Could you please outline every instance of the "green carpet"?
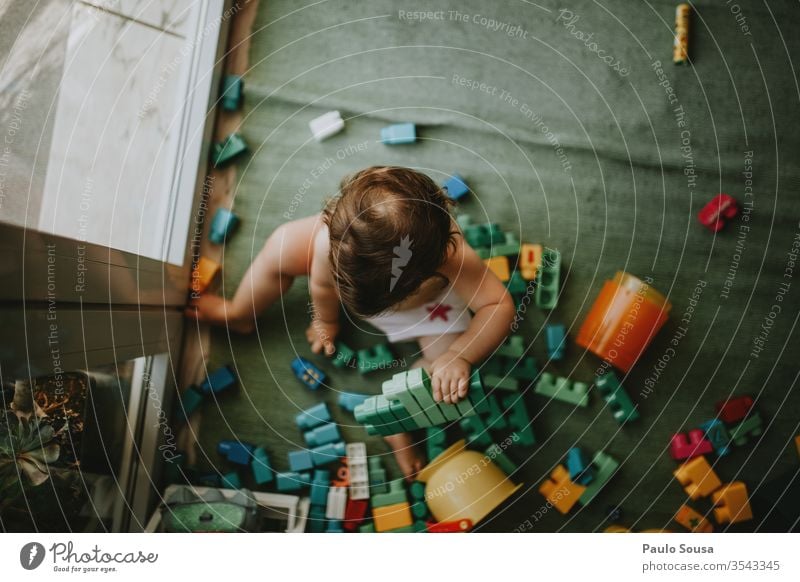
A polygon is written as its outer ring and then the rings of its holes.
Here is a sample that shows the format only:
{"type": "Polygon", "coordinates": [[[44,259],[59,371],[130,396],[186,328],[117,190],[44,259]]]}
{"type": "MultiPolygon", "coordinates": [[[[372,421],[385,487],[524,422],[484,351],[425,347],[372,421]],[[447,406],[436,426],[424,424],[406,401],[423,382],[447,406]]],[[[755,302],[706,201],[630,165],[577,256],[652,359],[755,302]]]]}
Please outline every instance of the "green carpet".
{"type": "MultiPolygon", "coordinates": [[[[594,531],[603,528],[606,505],[622,505],[622,523],[635,529],[680,527],[669,521],[686,496],[671,474],[676,465],[666,452],[671,433],[692,429],[714,415],[714,402],[731,394],[753,394],[766,424],[759,443],[739,448],[715,465],[722,481],[744,480],[753,494],[770,478],[799,466],[791,439],[799,432],[796,352],[797,292],[787,260],[799,227],[797,106],[800,93],[791,65],[800,55],[800,37],[792,31],[799,9],[792,2],[739,2],[743,22],[723,2],[697,1],[691,36],[692,67],[671,63],[675,2],[574,2],[568,15],[557,2],[505,2],[494,6],[472,0],[463,2],[389,3],[263,1],[254,33],[242,131],[254,152],[241,163],[234,210],[243,218],[242,228],[225,248],[223,294],[230,296],[269,233],[288,218],[315,214],[345,174],[376,163],[418,167],[439,181],[458,171],[475,191],[458,210],[497,222],[526,241],[543,243],[562,250],[562,297],[553,313],[530,310],[522,329],[541,365],[546,361],[544,323],[564,322],[573,338],[604,281],[620,269],[646,278],[673,302],[672,317],[624,383],[640,408],[641,420],[620,430],[595,392],[588,409],[577,409],[525,393],[538,444],[520,456],[524,493],[483,525],[486,531],[511,531],[528,520],[532,531],[594,531]],[[605,451],[623,462],[618,474],[594,502],[565,516],[545,507],[537,486],[572,446],[605,451]],[[721,190],[751,205],[748,222],[738,222],[715,237],[697,222],[696,211],[721,190]],[[332,108],[346,116],[346,131],[320,144],[312,141],[307,121],[332,108]],[[398,121],[417,122],[420,139],[415,145],[388,147],[377,142],[381,126],[398,121]],[[688,330],[648,396],[641,394],[688,310],[694,308],[688,330]],[[754,342],[775,303],[783,309],[769,324],[763,351],[753,356],[754,342]],[[414,20],[404,12],[441,9],[438,19],[414,20]],[[707,284],[695,306],[689,304],[698,281],[707,284]],[[791,287],[776,301],[782,281],[791,287]]],[[[389,372],[363,378],[353,371],[340,372],[319,358],[314,358],[331,376],[333,389],[309,393],[292,376],[288,365],[295,354],[310,355],[303,333],[309,319],[307,283],[303,280],[263,317],[256,337],[235,337],[219,329],[213,335],[211,365],[233,361],[242,379],[242,391],[205,411],[201,439],[209,463],[224,469],[214,450],[216,440],[232,436],[267,445],[277,469],[286,469],[285,452],[303,444],[292,419],[297,411],[322,399],[334,403],[337,389],[376,393],[389,372]]],[[[571,343],[565,361],[545,365],[545,370],[589,382],[600,360],[571,343]]],[[[342,337],[353,347],[367,347],[381,338],[350,324],[342,337]]],[[[366,433],[334,405],[347,440],[363,440],[366,433]]],[[[766,514],[731,530],[767,529],[766,514]]],[[[370,454],[388,452],[380,440],[368,438],[370,454]]],[[[405,346],[399,355],[413,361],[413,346],[405,346]]],[[[710,505],[703,500],[692,505],[704,513],[710,505]]]]}

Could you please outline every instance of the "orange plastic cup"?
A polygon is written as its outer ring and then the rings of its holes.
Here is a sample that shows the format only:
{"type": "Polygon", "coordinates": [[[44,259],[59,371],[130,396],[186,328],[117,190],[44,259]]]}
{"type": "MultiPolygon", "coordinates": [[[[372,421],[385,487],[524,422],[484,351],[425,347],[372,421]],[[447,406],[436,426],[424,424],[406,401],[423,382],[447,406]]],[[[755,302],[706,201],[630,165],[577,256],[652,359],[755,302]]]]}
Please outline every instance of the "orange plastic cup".
{"type": "Polygon", "coordinates": [[[605,360],[624,372],[628,372],[667,320],[672,306],[663,295],[633,275],[619,271],[612,280],[607,280],[604,285],[579,331],[575,343],[605,360]]]}

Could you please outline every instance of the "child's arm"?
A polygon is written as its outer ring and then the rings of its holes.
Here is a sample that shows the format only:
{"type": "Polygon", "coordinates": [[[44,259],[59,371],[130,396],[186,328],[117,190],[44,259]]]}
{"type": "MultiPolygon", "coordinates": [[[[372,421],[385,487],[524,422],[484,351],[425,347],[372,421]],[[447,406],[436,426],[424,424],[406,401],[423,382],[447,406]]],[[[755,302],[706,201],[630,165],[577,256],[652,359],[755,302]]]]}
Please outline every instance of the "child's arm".
{"type": "Polygon", "coordinates": [[[334,342],[339,332],[339,323],[340,301],[335,288],[335,284],[328,256],[329,248],[329,242],[327,236],[327,229],[321,229],[314,242],[314,251],[309,276],[309,287],[312,303],[312,321],[306,333],[309,342],[313,353],[319,353],[324,349],[325,355],[331,355],[335,352],[334,342]]]}
{"type": "Polygon", "coordinates": [[[454,291],[466,302],[474,315],[467,330],[453,342],[447,352],[435,360],[431,366],[432,386],[435,399],[454,403],[467,395],[471,368],[489,356],[508,336],[516,312],[510,295],[503,284],[486,266],[472,248],[468,246],[462,237],[458,236],[456,250],[444,265],[442,272],[452,282],[454,291]]]}

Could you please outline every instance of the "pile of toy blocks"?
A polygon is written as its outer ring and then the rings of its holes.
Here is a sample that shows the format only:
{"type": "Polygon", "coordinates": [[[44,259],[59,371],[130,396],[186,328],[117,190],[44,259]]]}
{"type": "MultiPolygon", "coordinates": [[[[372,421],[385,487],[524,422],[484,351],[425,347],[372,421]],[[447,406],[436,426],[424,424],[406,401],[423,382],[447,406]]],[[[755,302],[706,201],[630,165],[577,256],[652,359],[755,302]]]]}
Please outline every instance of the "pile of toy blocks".
{"type": "Polygon", "coordinates": [[[224,392],[232,390],[236,385],[238,381],[235,373],[231,365],[227,365],[222,367],[207,375],[206,379],[199,387],[194,385],[188,387],[181,395],[178,413],[179,418],[184,421],[189,418],[194,411],[198,409],[207,397],[211,397],[216,398],[224,392]]]}
{"type": "Polygon", "coordinates": [[[546,499],[548,504],[563,514],[568,513],[576,504],[585,505],[591,502],[608,482],[619,468],[619,464],[614,458],[602,451],[597,451],[590,462],[580,447],[573,447],[567,452],[566,465],[558,465],[552,472],[550,477],[540,486],[539,491],[546,499]]]}

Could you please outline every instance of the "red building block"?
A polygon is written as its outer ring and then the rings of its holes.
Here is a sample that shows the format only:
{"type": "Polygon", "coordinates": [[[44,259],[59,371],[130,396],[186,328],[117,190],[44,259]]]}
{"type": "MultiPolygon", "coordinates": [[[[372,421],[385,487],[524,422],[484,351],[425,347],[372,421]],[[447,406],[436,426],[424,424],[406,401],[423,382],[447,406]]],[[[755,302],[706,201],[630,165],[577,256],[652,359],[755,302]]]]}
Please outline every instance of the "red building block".
{"type": "Polygon", "coordinates": [[[711,442],[705,439],[705,435],[703,431],[699,429],[695,429],[688,432],[688,438],[686,433],[678,433],[672,436],[670,444],[670,454],[674,460],[683,460],[710,453],[714,450],[711,442]]]}
{"type": "Polygon", "coordinates": [[[471,520],[467,519],[461,519],[463,520],[444,522],[439,522],[427,521],[427,531],[430,533],[459,533],[471,531],[473,525],[471,520]]]}
{"type": "Polygon", "coordinates": [[[355,531],[358,526],[365,520],[369,505],[369,499],[356,500],[349,498],[346,505],[343,525],[343,529],[350,532],[355,531]]]}
{"type": "Polygon", "coordinates": [[[699,221],[710,230],[714,232],[720,231],[725,225],[727,221],[733,218],[738,214],[739,210],[738,204],[736,200],[727,194],[721,193],[716,196],[702,208],[698,214],[699,221]]]}
{"type": "Polygon", "coordinates": [[[729,399],[725,401],[718,402],[715,406],[719,416],[725,423],[734,423],[744,418],[752,408],[754,401],[750,396],[743,396],[729,399]]]}

